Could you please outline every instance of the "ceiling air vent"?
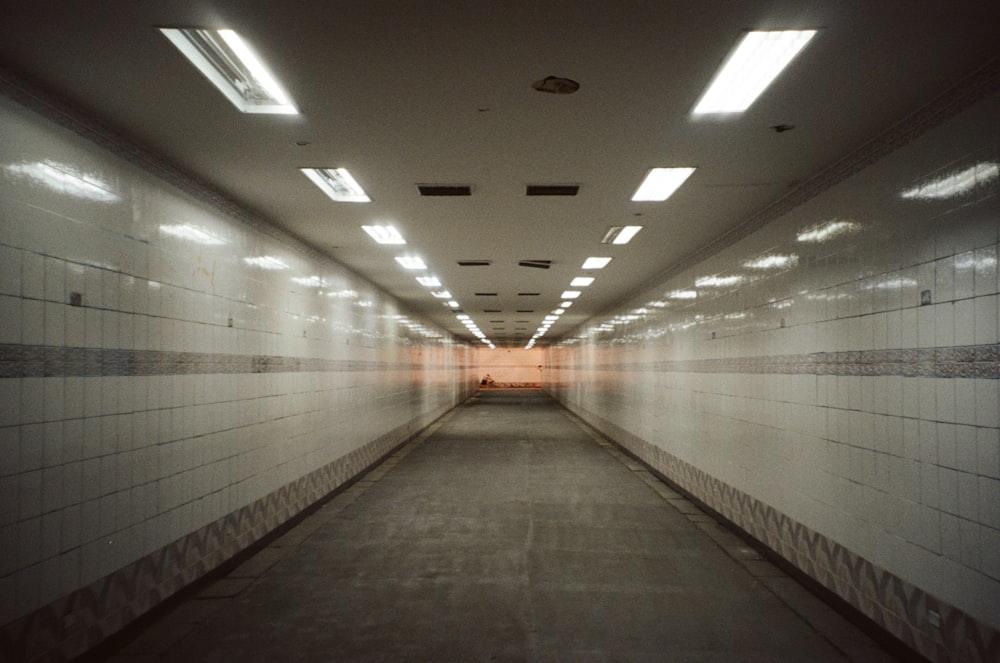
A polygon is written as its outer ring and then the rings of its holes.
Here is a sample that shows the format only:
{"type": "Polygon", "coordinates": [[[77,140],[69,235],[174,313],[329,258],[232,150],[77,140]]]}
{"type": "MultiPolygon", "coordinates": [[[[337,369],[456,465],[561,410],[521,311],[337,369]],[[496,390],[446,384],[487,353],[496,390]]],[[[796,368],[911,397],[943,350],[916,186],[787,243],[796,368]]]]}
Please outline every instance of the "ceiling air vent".
{"type": "Polygon", "coordinates": [[[486,313],[500,313],[503,311],[500,309],[484,309],[483,312],[486,313]]]}
{"type": "Polygon", "coordinates": [[[492,261],[488,260],[460,260],[456,262],[459,266],[466,267],[477,267],[490,266],[492,261]]]}
{"type": "Polygon", "coordinates": [[[526,296],[524,297],[531,296],[538,296],[541,294],[537,292],[520,292],[519,291],[518,296],[526,296]]]}
{"type": "Polygon", "coordinates": [[[534,310],[526,309],[520,309],[515,312],[519,313],[534,313],[534,310]]]}
{"type": "Polygon", "coordinates": [[[542,269],[549,269],[551,265],[552,261],[550,260],[519,260],[518,265],[522,267],[526,267],[542,269]]]}
{"type": "Polygon", "coordinates": [[[432,184],[418,184],[417,187],[421,196],[471,196],[471,185],[454,185],[432,184]]]}
{"type": "Polygon", "coordinates": [[[477,292],[476,291],[475,296],[484,297],[494,297],[498,296],[498,293],[494,292],[477,292]]]}
{"type": "Polygon", "coordinates": [[[526,185],[526,196],[576,196],[579,189],[579,185],[526,185]]]}

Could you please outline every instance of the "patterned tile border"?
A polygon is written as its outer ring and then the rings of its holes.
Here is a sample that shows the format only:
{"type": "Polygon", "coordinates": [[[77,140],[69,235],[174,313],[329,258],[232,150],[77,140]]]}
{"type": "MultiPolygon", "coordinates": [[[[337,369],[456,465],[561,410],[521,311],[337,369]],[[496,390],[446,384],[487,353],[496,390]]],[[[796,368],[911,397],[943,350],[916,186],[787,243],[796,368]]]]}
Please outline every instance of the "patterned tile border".
{"type": "Polygon", "coordinates": [[[674,483],[842,599],[902,643],[933,662],[990,663],[1000,660],[1000,631],[927,593],[749,495],[730,486],[598,415],[563,402],[565,407],[615,441],[674,483]],[[940,627],[933,627],[928,620],[929,610],[940,614],[940,627]]]}
{"type": "Polygon", "coordinates": [[[228,374],[306,372],[358,372],[410,370],[419,364],[353,360],[332,360],[319,358],[236,354],[111,349],[75,347],[0,344],[0,378],[124,376],[144,376],[198,374],[228,374]]]}
{"type": "MultiPolygon", "coordinates": [[[[341,371],[346,372],[408,370],[414,366],[410,363],[391,363],[357,360],[332,360],[320,358],[72,347],[0,344],[0,378],[176,375],[181,374],[226,374],[341,371]]],[[[596,365],[586,369],[643,372],[747,373],[756,374],[803,374],[849,376],[883,376],[1000,379],[1000,344],[933,348],[855,351],[680,361],[661,361],[596,365]]],[[[582,370],[584,366],[564,365],[564,370],[582,370]]]]}
{"type": "Polygon", "coordinates": [[[589,366],[565,365],[559,369],[572,370],[600,370],[648,372],[740,373],[763,374],[802,374],[848,376],[883,376],[1000,379],[1000,343],[968,346],[833,352],[677,361],[656,361],[637,363],[618,363],[589,366]]]}
{"type": "Polygon", "coordinates": [[[451,409],[450,405],[427,414],[408,425],[398,427],[339,459],[210,524],[203,527],[101,579],[0,628],[0,662],[25,663],[66,661],[95,646],[184,587],[210,572],[285,522],[374,464],[412,436],[415,430],[423,429],[451,409]]]}

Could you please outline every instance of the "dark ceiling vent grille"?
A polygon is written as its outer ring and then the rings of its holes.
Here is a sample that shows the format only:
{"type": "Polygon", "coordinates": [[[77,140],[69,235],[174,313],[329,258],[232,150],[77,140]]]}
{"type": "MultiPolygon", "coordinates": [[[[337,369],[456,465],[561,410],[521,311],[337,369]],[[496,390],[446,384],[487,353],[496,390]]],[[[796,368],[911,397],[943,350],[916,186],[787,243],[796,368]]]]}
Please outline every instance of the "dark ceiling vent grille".
{"type": "Polygon", "coordinates": [[[577,185],[526,185],[526,196],[576,196],[580,187],[577,185]]]}
{"type": "Polygon", "coordinates": [[[475,296],[484,297],[494,297],[498,296],[498,293],[494,292],[477,292],[476,291],[475,296]]]}
{"type": "Polygon", "coordinates": [[[519,291],[518,296],[539,296],[540,294],[541,293],[535,292],[520,292],[519,291]]]}
{"type": "Polygon", "coordinates": [[[500,313],[503,311],[500,309],[484,309],[483,312],[486,313],[500,313]]]}
{"type": "Polygon", "coordinates": [[[519,313],[534,313],[534,310],[526,309],[520,309],[515,312],[519,313]]]}
{"type": "Polygon", "coordinates": [[[519,260],[518,265],[522,267],[526,267],[542,269],[549,269],[551,265],[552,261],[550,260],[519,260]]]}
{"type": "Polygon", "coordinates": [[[489,266],[492,264],[490,260],[458,260],[457,263],[459,266],[466,267],[478,267],[489,266]]]}
{"type": "Polygon", "coordinates": [[[417,187],[421,196],[471,196],[471,185],[452,185],[430,184],[418,184],[417,187]]]}

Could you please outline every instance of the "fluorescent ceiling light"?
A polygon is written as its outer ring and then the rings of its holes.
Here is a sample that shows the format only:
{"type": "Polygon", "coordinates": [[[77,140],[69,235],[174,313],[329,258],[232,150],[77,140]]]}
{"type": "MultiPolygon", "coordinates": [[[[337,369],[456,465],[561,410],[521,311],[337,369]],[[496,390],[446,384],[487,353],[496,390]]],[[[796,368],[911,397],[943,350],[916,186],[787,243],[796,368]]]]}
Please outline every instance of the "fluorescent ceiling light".
{"type": "Polygon", "coordinates": [[[160,231],[166,234],[196,242],[205,245],[221,245],[226,243],[224,240],[212,234],[192,226],[185,224],[177,225],[160,225],[160,231]]]}
{"type": "Polygon", "coordinates": [[[466,314],[459,314],[455,317],[459,320],[471,320],[470,316],[466,314]]]}
{"type": "Polygon", "coordinates": [[[460,304],[456,301],[452,300],[447,303],[447,305],[451,308],[457,309],[460,308],[460,304]]]}
{"type": "Polygon", "coordinates": [[[579,291],[565,291],[561,294],[560,298],[565,300],[574,299],[578,298],[582,293],[579,291]]]}
{"type": "Polygon", "coordinates": [[[444,290],[440,291],[431,293],[435,298],[444,299],[450,299],[453,295],[448,291],[444,290]]]}
{"type": "Polygon", "coordinates": [[[980,186],[985,186],[1000,176],[1000,164],[993,162],[982,162],[905,191],[900,196],[905,199],[930,200],[941,200],[960,196],[969,192],[980,186]]]}
{"type": "Polygon", "coordinates": [[[697,292],[693,290],[676,290],[671,292],[666,295],[668,299],[679,300],[692,300],[697,298],[697,292]]]}
{"type": "Polygon", "coordinates": [[[627,244],[644,226],[630,225],[632,226],[611,226],[602,239],[600,243],[622,245],[627,244]]]}
{"type": "Polygon", "coordinates": [[[441,283],[437,277],[430,276],[428,277],[417,277],[417,281],[423,286],[428,287],[440,287],[441,283]]]}
{"type": "Polygon", "coordinates": [[[752,31],[747,33],[729,55],[692,111],[694,115],[720,113],[736,113],[745,111],[816,34],[817,30],[786,30],[782,31],[752,31]]]}
{"type": "Polygon", "coordinates": [[[612,259],[611,257],[588,257],[583,264],[581,268],[585,270],[591,270],[602,269],[610,263],[612,259]]]}
{"type": "Polygon", "coordinates": [[[861,228],[861,224],[851,221],[840,220],[834,219],[807,229],[797,235],[798,242],[821,242],[830,240],[839,236],[853,232],[861,228]]]}
{"type": "Polygon", "coordinates": [[[592,277],[576,277],[570,283],[571,287],[584,287],[588,286],[593,283],[595,279],[592,277]]]}
{"type": "Polygon", "coordinates": [[[651,168],[631,199],[636,202],[649,201],[663,201],[670,197],[686,180],[696,169],[687,166],[678,168],[651,168]]]}
{"type": "Polygon", "coordinates": [[[413,270],[426,269],[427,267],[421,258],[412,256],[399,256],[394,259],[405,269],[413,270]]]}
{"type": "Polygon", "coordinates": [[[558,308],[553,311],[553,314],[557,315],[561,315],[565,313],[565,309],[563,308],[558,308]]]}
{"type": "Polygon", "coordinates": [[[289,269],[288,265],[279,259],[271,256],[260,256],[256,257],[247,257],[243,259],[246,264],[269,270],[282,270],[289,269]]]}
{"type": "Polygon", "coordinates": [[[297,114],[298,110],[287,94],[262,62],[242,39],[233,30],[221,30],[160,28],[160,30],[186,57],[208,79],[241,111],[247,113],[297,114]]]}
{"type": "Polygon", "coordinates": [[[381,244],[402,245],[407,243],[398,231],[392,226],[383,226],[378,225],[374,226],[362,226],[362,229],[374,239],[377,243],[381,244]]]}
{"type": "Polygon", "coordinates": [[[334,201],[343,202],[371,202],[371,199],[346,168],[300,168],[300,170],[334,201]]]}
{"type": "Polygon", "coordinates": [[[573,305],[573,301],[563,301],[559,304],[561,308],[567,308],[573,305]]]}

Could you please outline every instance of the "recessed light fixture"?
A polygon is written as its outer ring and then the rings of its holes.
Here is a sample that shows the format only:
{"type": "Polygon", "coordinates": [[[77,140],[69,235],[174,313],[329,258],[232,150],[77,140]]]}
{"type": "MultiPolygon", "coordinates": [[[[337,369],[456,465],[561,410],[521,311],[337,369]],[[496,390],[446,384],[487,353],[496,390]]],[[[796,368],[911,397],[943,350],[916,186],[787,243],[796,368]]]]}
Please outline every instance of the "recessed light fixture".
{"type": "Polygon", "coordinates": [[[608,265],[612,261],[612,257],[588,257],[583,264],[581,268],[585,270],[593,270],[602,269],[608,265]]]}
{"type": "Polygon", "coordinates": [[[691,167],[663,168],[656,167],[649,170],[641,184],[633,195],[631,200],[637,202],[661,202],[668,198],[688,179],[696,169],[691,167]]]}
{"type": "Polygon", "coordinates": [[[160,30],[202,74],[206,76],[240,111],[248,113],[297,114],[298,110],[288,95],[263,63],[234,30],[212,30],[193,28],[160,28],[160,30]]]}
{"type": "Polygon", "coordinates": [[[569,307],[573,305],[573,301],[563,301],[560,303],[560,307],[564,309],[569,307]]]}
{"type": "Polygon", "coordinates": [[[581,295],[581,291],[571,291],[567,290],[561,294],[560,298],[565,300],[576,299],[581,295]]]}
{"type": "Polygon", "coordinates": [[[447,303],[447,305],[451,308],[456,309],[460,308],[460,304],[456,301],[452,300],[447,303]]]}
{"type": "Polygon", "coordinates": [[[627,226],[612,226],[605,234],[601,241],[604,244],[612,244],[621,245],[626,244],[644,227],[637,225],[631,225],[627,226]]]}
{"type": "Polygon", "coordinates": [[[592,277],[576,277],[570,282],[571,287],[585,287],[590,285],[595,279],[592,277]]]}
{"type": "Polygon", "coordinates": [[[428,276],[426,277],[417,277],[416,281],[417,280],[420,285],[427,287],[440,287],[441,283],[437,277],[428,276]]]}
{"type": "Polygon", "coordinates": [[[692,111],[694,115],[709,114],[738,113],[745,111],[816,34],[818,30],[777,30],[773,31],[751,31],[746,33],[727,58],[692,111]]]}
{"type": "Polygon", "coordinates": [[[435,298],[444,299],[450,299],[453,295],[448,291],[440,291],[431,293],[435,298]]]}
{"type": "Polygon", "coordinates": [[[404,268],[410,270],[416,270],[427,269],[426,265],[420,257],[412,256],[398,256],[394,259],[404,268]]]}
{"type": "Polygon", "coordinates": [[[383,226],[379,225],[371,226],[366,225],[361,228],[374,239],[378,244],[402,245],[407,243],[401,235],[393,226],[383,226]]]}
{"type": "Polygon", "coordinates": [[[353,177],[346,168],[301,168],[300,170],[334,201],[341,202],[371,202],[371,199],[353,177]]]}

